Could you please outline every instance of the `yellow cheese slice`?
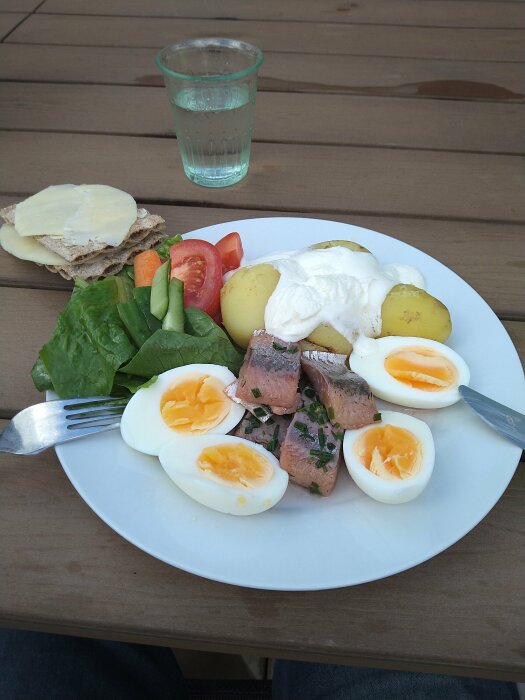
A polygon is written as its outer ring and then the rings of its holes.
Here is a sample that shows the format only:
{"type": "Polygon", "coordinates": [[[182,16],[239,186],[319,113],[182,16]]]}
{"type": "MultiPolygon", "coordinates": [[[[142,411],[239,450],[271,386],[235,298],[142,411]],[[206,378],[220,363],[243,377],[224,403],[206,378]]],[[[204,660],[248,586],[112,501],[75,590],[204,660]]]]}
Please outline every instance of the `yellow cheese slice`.
{"type": "Polygon", "coordinates": [[[77,190],[76,186],[71,184],[50,186],[16,205],[15,212],[15,227],[20,236],[31,236],[40,235],[63,236],[64,221],[72,215],[81,203],[82,195],[77,190]]]}
{"type": "Polygon", "coordinates": [[[124,191],[104,185],[80,185],[75,189],[82,194],[82,200],[79,207],[66,221],[64,227],[64,240],[72,244],[85,245],[91,240],[100,241],[112,246],[119,246],[126,237],[130,228],[137,218],[137,206],[133,197],[124,191]]]}
{"type": "Polygon", "coordinates": [[[45,235],[63,236],[66,245],[85,245],[92,241],[102,242],[112,246],[119,246],[127,236],[130,228],[137,218],[137,206],[135,200],[127,192],[105,185],[73,185],[69,184],[49,187],[17,205],[15,211],[15,228],[21,237],[45,235]]]}
{"type": "Polygon", "coordinates": [[[20,237],[14,226],[5,223],[0,229],[0,246],[7,252],[16,257],[34,262],[38,264],[49,265],[60,265],[66,262],[61,256],[49,250],[40,243],[33,237],[20,237]]]}

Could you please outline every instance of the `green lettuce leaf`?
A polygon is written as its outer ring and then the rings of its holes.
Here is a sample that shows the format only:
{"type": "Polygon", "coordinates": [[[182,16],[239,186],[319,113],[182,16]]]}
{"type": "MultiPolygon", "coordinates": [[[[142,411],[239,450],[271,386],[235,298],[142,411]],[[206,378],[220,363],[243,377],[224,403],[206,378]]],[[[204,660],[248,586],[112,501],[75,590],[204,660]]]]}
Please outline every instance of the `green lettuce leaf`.
{"type": "Polygon", "coordinates": [[[157,330],[161,328],[162,322],[152,315],[150,311],[150,306],[151,286],[133,288],[132,297],[128,301],[118,304],[117,309],[122,322],[136,346],[140,348],[147,339],[157,330]]]}
{"type": "Polygon", "coordinates": [[[120,277],[108,277],[83,288],[77,288],[66,308],[59,316],[51,339],[40,351],[39,358],[43,366],[35,365],[32,377],[42,384],[45,370],[59,396],[65,398],[87,396],[106,395],[111,392],[116,371],[123,364],[131,359],[136,351],[128,336],[117,310],[117,305],[131,298],[133,291],[131,280],[120,277]]]}
{"type": "Polygon", "coordinates": [[[160,257],[164,259],[170,257],[169,250],[173,244],[181,242],[183,240],[182,235],[178,234],[164,240],[156,249],[156,250],[160,257]]]}
{"type": "Polygon", "coordinates": [[[244,358],[243,353],[236,348],[223,330],[205,313],[195,308],[191,307],[185,310],[185,333],[180,333],[175,331],[157,330],[142,346],[134,357],[121,370],[126,373],[137,376],[148,378],[170,369],[188,364],[199,363],[209,363],[226,366],[237,375],[244,358]]]}

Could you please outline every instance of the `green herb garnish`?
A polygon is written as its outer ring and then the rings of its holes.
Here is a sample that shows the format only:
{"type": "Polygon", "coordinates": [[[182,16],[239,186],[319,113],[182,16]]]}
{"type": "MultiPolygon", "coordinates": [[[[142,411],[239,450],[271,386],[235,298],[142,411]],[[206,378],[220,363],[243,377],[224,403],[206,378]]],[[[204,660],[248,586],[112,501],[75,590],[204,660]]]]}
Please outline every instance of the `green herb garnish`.
{"type": "Polygon", "coordinates": [[[298,350],[298,346],[289,346],[286,350],[288,353],[293,354],[297,352],[298,350]]]}
{"type": "Polygon", "coordinates": [[[333,420],[335,416],[335,414],[334,410],[332,406],[329,406],[327,409],[327,414],[330,420],[333,420]]]}
{"type": "Polygon", "coordinates": [[[312,481],[311,484],[308,489],[311,494],[321,496],[320,488],[318,484],[317,483],[312,481]]]}
{"type": "Polygon", "coordinates": [[[314,390],[312,388],[308,387],[304,389],[304,395],[308,398],[312,399],[316,399],[316,395],[314,390]]]}
{"type": "Polygon", "coordinates": [[[382,416],[380,412],[374,414],[373,419],[374,422],[380,421],[382,420],[382,416]]]}
{"type": "Polygon", "coordinates": [[[318,428],[318,436],[320,448],[322,451],[326,445],[326,437],[324,433],[322,428],[318,428]]]}
{"type": "Polygon", "coordinates": [[[280,427],[279,425],[276,425],[273,433],[272,438],[268,443],[266,447],[269,451],[273,453],[276,449],[278,445],[278,438],[280,427]]]}
{"type": "Polygon", "coordinates": [[[302,407],[299,411],[305,413],[311,421],[320,425],[326,424],[328,420],[327,412],[323,404],[318,401],[316,401],[302,407]]]}
{"type": "Polygon", "coordinates": [[[257,387],[256,387],[252,389],[251,392],[255,398],[259,398],[262,395],[260,389],[257,387]]]}
{"type": "Polygon", "coordinates": [[[304,439],[312,441],[314,441],[314,437],[309,433],[308,427],[305,423],[298,421],[294,422],[294,426],[304,439]]]}
{"type": "Polygon", "coordinates": [[[272,345],[275,350],[282,351],[286,350],[286,346],[280,345],[279,343],[275,342],[273,342],[272,345]]]}

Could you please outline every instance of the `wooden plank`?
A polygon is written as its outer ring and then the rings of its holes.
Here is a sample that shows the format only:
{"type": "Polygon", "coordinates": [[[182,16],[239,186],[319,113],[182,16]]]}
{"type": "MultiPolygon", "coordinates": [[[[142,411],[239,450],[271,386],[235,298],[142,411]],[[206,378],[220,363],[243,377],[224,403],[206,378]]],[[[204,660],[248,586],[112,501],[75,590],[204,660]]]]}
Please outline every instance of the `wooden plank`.
{"type": "MultiPolygon", "coordinates": [[[[335,93],[510,102],[525,100],[525,75],[521,65],[513,63],[460,62],[349,56],[323,56],[322,62],[317,55],[275,53],[268,54],[261,70],[259,89],[280,92],[335,93]]],[[[12,81],[35,81],[158,86],[163,86],[162,78],[154,63],[154,53],[149,49],[133,48],[83,47],[81,51],[74,47],[56,46],[20,45],[0,43],[0,79],[12,81]]]]}
{"type": "MultiPolygon", "coordinates": [[[[525,120],[525,105],[478,103],[447,100],[435,101],[400,98],[370,97],[366,96],[295,94],[260,92],[257,98],[254,140],[296,143],[319,143],[339,145],[383,145],[394,147],[509,153],[524,153],[525,147],[522,125],[525,120]]],[[[5,82],[0,84],[0,128],[5,129],[56,131],[166,136],[171,134],[171,118],[165,90],[160,88],[5,82]],[[139,104],[148,104],[148,109],[136,111],[139,104]]]]}
{"type": "Polygon", "coordinates": [[[17,24],[23,20],[26,15],[23,13],[7,12],[5,13],[0,13],[0,41],[2,41],[13,29],[17,24]]]}
{"type": "Polygon", "coordinates": [[[253,143],[250,171],[246,179],[234,187],[217,189],[197,187],[184,176],[177,156],[175,139],[116,136],[19,132],[1,132],[0,151],[10,167],[0,174],[0,192],[13,195],[31,194],[53,182],[99,182],[103,175],[105,182],[126,190],[139,199],[169,203],[187,203],[249,208],[260,208],[261,201],[273,209],[399,215],[519,222],[525,220],[525,204],[522,197],[525,174],[522,157],[393,149],[253,143]]]}
{"type": "Polygon", "coordinates": [[[338,0],[326,0],[320,4],[317,0],[267,0],[261,4],[231,0],[222,0],[211,8],[208,0],[178,0],[177,4],[169,0],[151,0],[146,4],[140,0],[47,0],[38,12],[71,14],[195,18],[210,18],[253,20],[299,20],[315,22],[359,23],[452,27],[512,27],[525,26],[525,9],[517,2],[472,2],[433,0],[398,0],[394,3],[390,0],[376,0],[372,3],[342,2],[338,0]]]}
{"type": "Polygon", "coordinates": [[[147,555],[118,536],[94,514],[76,493],[51,450],[29,458],[3,455],[0,505],[2,517],[0,625],[186,648],[372,666],[522,680],[525,666],[522,647],[514,641],[524,638],[524,605],[522,596],[525,543],[525,472],[519,468],[504,495],[482,522],[454,546],[424,564],[381,581],[330,591],[291,593],[252,590],[208,581],[171,567],[147,555]]]}
{"type": "MultiPolygon", "coordinates": [[[[525,285],[522,272],[525,264],[522,242],[523,226],[508,224],[496,225],[478,222],[426,220],[347,214],[325,214],[313,212],[309,215],[318,218],[327,218],[383,232],[418,248],[447,265],[479,292],[500,317],[507,319],[517,318],[525,321],[525,285]]],[[[147,205],[149,209],[165,218],[167,234],[184,233],[218,223],[243,219],[283,215],[275,211],[159,205],[147,205]]],[[[0,285],[70,290],[72,284],[59,276],[28,262],[15,259],[0,249],[0,285]]],[[[16,202],[18,198],[0,196],[0,208],[16,202]]],[[[288,212],[293,216],[305,216],[299,212],[288,212]]]]}
{"type": "Polygon", "coordinates": [[[65,45],[142,47],[159,48],[167,44],[193,37],[226,36],[254,43],[264,51],[277,51],[322,54],[340,54],[378,56],[417,57],[432,59],[500,61],[523,61],[523,42],[525,34],[521,29],[507,29],[410,27],[382,25],[353,25],[341,23],[318,24],[306,22],[206,20],[137,17],[107,17],[34,14],[8,38],[9,42],[65,45]]]}
{"type": "Polygon", "coordinates": [[[0,0],[0,12],[26,12],[28,13],[33,11],[41,4],[41,0],[0,0]]]}

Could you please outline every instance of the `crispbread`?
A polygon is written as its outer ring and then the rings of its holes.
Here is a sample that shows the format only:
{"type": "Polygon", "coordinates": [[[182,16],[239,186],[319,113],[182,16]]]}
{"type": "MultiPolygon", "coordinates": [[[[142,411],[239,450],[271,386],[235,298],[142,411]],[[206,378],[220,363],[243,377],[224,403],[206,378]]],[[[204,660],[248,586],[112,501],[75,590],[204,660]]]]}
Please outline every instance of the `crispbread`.
{"type": "Polygon", "coordinates": [[[45,267],[52,272],[56,272],[66,279],[80,278],[89,282],[94,281],[105,276],[115,274],[121,270],[125,265],[131,263],[136,254],[156,246],[165,238],[165,234],[158,229],[147,232],[147,237],[137,243],[111,250],[107,250],[81,263],[74,263],[50,266],[45,267]]]}
{"type": "MultiPolygon", "coordinates": [[[[146,239],[154,231],[158,232],[164,228],[164,220],[161,216],[150,214],[146,209],[139,209],[137,220],[130,228],[127,236],[120,246],[115,248],[103,242],[91,241],[86,245],[68,245],[60,238],[44,235],[38,237],[38,242],[76,266],[93,259],[104,253],[110,254],[121,250],[125,248],[129,250],[138,243],[146,239]]],[[[0,216],[8,223],[15,225],[15,213],[16,205],[12,205],[0,210],[0,216]]]]}

